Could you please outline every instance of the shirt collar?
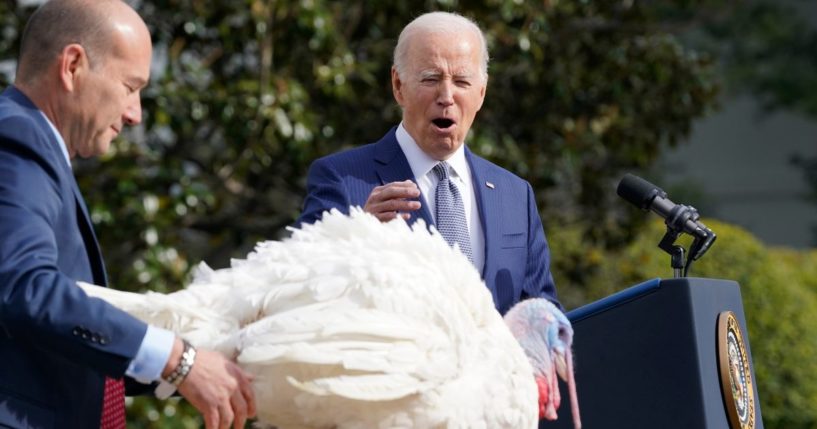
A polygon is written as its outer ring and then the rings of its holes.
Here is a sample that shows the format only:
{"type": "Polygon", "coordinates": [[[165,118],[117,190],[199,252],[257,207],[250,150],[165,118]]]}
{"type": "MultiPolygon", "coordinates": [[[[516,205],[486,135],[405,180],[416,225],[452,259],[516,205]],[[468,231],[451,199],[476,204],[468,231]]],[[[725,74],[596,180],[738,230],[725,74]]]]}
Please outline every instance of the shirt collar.
{"type": "MultiPolygon", "coordinates": [[[[439,161],[431,157],[422,150],[404,127],[402,121],[396,131],[396,138],[412,170],[414,177],[418,179],[427,175],[439,161]]],[[[465,155],[464,145],[461,145],[446,162],[449,164],[452,175],[457,176],[463,180],[466,181],[469,176],[469,171],[465,155]]]]}
{"type": "Polygon", "coordinates": [[[48,118],[43,111],[38,111],[46,121],[51,129],[52,133],[58,141],[58,145],[70,169],[71,165],[70,157],[68,153],[66,145],[61,135],[53,124],[48,118]]]}

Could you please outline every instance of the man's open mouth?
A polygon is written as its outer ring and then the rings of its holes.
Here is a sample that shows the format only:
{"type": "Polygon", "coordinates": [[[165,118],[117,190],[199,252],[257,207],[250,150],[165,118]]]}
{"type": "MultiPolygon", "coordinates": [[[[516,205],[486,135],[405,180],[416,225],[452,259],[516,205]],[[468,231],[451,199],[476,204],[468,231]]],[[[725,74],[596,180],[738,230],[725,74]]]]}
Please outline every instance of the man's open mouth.
{"type": "Polygon", "coordinates": [[[446,129],[454,125],[454,121],[450,119],[444,118],[438,118],[431,121],[439,128],[442,129],[446,129]]]}

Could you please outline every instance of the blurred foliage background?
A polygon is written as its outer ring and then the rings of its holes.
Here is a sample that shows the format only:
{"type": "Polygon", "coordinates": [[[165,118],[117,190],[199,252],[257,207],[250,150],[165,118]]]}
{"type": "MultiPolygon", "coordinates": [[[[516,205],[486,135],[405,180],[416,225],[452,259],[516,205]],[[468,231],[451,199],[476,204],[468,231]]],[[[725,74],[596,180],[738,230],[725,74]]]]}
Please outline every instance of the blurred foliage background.
{"type": "MultiPolygon", "coordinates": [[[[529,180],[534,187],[552,247],[560,295],[567,308],[574,308],[650,277],[671,275],[666,256],[654,247],[663,233],[660,224],[645,224],[648,215],[627,207],[614,196],[615,185],[625,170],[647,173],[661,151],[684,141],[694,121],[714,111],[724,93],[747,92],[761,98],[768,109],[792,109],[817,117],[817,34],[791,9],[770,1],[660,0],[428,0],[415,2],[300,0],[144,0],[133,3],[150,27],[155,47],[151,82],[143,94],[144,123],[121,137],[103,159],[75,161],[75,172],[89,204],[113,285],[120,289],[172,291],[185,284],[190,269],[202,260],[216,268],[227,266],[231,257],[243,257],[258,240],[284,237],[299,212],[309,163],[316,157],[376,140],[401,118],[392,96],[389,79],[392,51],[401,28],[414,17],[429,10],[453,10],[475,19],[487,34],[491,56],[487,97],[468,142],[473,150],[529,180]]],[[[720,237],[713,251],[693,268],[694,275],[735,279],[742,285],[766,428],[817,428],[817,390],[814,340],[803,340],[816,326],[817,254],[767,248],[744,231],[712,222],[720,237]]],[[[183,401],[160,402],[141,398],[128,402],[130,428],[183,428],[200,426],[200,420],[183,401]]],[[[11,83],[20,32],[36,1],[0,0],[0,88],[11,83]]],[[[812,181],[817,194],[817,159],[798,159],[797,164],[812,181]]]]}

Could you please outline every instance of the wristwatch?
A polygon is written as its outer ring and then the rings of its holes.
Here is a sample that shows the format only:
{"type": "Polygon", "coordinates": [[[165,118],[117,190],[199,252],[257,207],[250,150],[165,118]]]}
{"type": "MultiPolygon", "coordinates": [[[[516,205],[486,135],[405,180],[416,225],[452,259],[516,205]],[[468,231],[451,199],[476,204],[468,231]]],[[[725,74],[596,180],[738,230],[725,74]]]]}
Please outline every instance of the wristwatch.
{"type": "Polygon", "coordinates": [[[170,374],[165,378],[160,379],[159,384],[154,392],[157,398],[162,399],[167,399],[177,390],[178,386],[182,383],[193,367],[197,353],[195,348],[187,341],[183,339],[183,352],[180,360],[178,364],[170,374]]]}

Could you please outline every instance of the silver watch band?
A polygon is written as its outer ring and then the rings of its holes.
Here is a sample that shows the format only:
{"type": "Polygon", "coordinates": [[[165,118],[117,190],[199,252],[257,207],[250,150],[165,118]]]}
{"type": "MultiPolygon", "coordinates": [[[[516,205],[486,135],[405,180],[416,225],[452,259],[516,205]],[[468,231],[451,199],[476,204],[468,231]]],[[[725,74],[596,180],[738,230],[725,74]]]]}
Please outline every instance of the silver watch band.
{"type": "Polygon", "coordinates": [[[197,352],[195,348],[186,340],[182,340],[184,347],[181,359],[180,359],[179,363],[173,371],[165,380],[168,383],[178,387],[190,372],[194,364],[197,352]]]}

